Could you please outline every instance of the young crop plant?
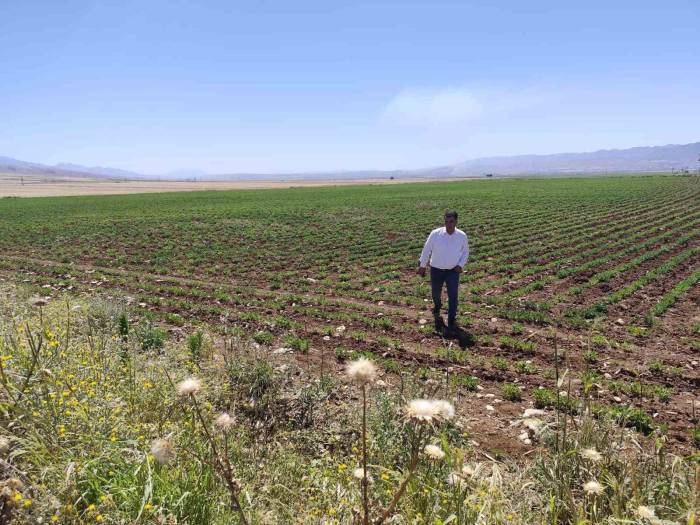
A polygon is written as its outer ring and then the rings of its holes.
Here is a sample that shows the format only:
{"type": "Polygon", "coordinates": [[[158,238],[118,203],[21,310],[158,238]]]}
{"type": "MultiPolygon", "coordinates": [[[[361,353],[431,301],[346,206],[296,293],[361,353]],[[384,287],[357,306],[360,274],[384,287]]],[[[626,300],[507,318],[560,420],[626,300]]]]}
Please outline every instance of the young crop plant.
{"type": "Polygon", "coordinates": [[[274,336],[271,332],[267,331],[258,331],[253,336],[253,340],[257,343],[261,345],[270,346],[274,341],[274,336]]]}
{"type": "Polygon", "coordinates": [[[586,351],[583,355],[583,359],[586,363],[590,364],[594,364],[598,362],[599,358],[597,352],[596,352],[592,350],[588,350],[590,351],[586,351]]]}
{"type": "Polygon", "coordinates": [[[557,401],[557,397],[555,393],[551,390],[546,388],[537,388],[533,390],[534,405],[536,409],[542,409],[551,407],[556,405],[557,401]]]}
{"type": "Polygon", "coordinates": [[[498,370],[504,371],[508,369],[509,365],[508,361],[504,358],[500,357],[494,357],[492,360],[492,366],[498,370]]]}
{"type": "Polygon", "coordinates": [[[499,340],[500,346],[506,348],[526,353],[530,353],[534,352],[537,348],[537,344],[533,342],[525,341],[521,341],[517,339],[513,338],[509,336],[502,336],[499,340]]]}
{"type": "Polygon", "coordinates": [[[512,366],[517,372],[527,374],[535,374],[538,370],[537,366],[532,363],[533,362],[527,361],[518,361],[512,366]]]}
{"type": "Polygon", "coordinates": [[[300,351],[303,353],[307,353],[309,349],[310,344],[308,340],[298,337],[294,335],[288,335],[283,338],[283,343],[287,346],[295,350],[300,351]]]}
{"type": "Polygon", "coordinates": [[[665,368],[663,364],[660,360],[654,360],[650,362],[649,361],[648,368],[649,370],[652,374],[657,375],[661,375],[664,371],[665,368]]]}
{"type": "Polygon", "coordinates": [[[476,391],[479,384],[479,380],[476,376],[460,375],[453,375],[450,379],[451,383],[455,386],[464,388],[468,391],[476,391]]]}
{"type": "Polygon", "coordinates": [[[503,395],[506,400],[516,402],[522,400],[522,392],[519,386],[514,384],[509,383],[503,385],[502,390],[503,395]]]}

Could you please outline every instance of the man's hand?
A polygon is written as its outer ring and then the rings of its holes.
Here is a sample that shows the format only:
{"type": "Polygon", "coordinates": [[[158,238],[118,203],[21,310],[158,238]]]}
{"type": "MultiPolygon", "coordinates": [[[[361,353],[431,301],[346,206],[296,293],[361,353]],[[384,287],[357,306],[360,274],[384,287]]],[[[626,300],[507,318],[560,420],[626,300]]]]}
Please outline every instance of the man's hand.
{"type": "Polygon", "coordinates": [[[421,276],[422,277],[424,277],[426,273],[426,267],[419,267],[417,270],[417,274],[421,276]]]}
{"type": "Polygon", "coordinates": [[[463,269],[461,266],[457,265],[451,270],[458,273],[462,273],[463,269]]]}

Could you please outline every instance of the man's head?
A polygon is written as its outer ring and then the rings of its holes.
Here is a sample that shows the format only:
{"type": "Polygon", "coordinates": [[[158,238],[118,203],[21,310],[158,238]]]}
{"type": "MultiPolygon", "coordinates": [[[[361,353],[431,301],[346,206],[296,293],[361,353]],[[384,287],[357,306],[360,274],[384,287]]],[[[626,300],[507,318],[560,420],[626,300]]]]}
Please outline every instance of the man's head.
{"type": "Polygon", "coordinates": [[[457,223],[458,217],[458,213],[455,211],[446,211],[444,217],[444,221],[446,230],[448,234],[454,233],[457,223]]]}

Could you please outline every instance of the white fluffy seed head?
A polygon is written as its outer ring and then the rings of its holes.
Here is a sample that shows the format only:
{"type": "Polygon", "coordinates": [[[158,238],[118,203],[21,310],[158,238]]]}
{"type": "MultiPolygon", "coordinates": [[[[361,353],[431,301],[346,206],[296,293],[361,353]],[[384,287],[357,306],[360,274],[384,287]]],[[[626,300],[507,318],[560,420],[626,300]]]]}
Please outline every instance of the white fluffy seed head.
{"type": "Polygon", "coordinates": [[[377,367],[371,360],[364,358],[360,358],[349,363],[346,368],[346,373],[350,379],[360,384],[366,384],[375,381],[377,374],[377,367]]]}
{"type": "Polygon", "coordinates": [[[602,455],[596,450],[592,448],[588,448],[580,450],[580,456],[585,459],[595,463],[602,460],[602,455]]]}
{"type": "MultiPolygon", "coordinates": [[[[365,472],[363,468],[359,467],[360,468],[355,468],[353,471],[353,477],[359,480],[363,480],[364,478],[364,474],[365,472]]],[[[368,473],[367,478],[368,484],[372,479],[371,477],[368,473]]]]}
{"type": "Polygon", "coordinates": [[[594,480],[590,480],[584,484],[583,489],[587,494],[592,495],[598,495],[603,494],[604,488],[601,484],[594,480]]]}
{"type": "Polygon", "coordinates": [[[415,399],[409,402],[405,408],[406,417],[420,423],[429,423],[435,420],[447,420],[452,418],[455,414],[454,408],[451,403],[443,400],[415,399]]]}
{"type": "Polygon", "coordinates": [[[216,427],[224,433],[228,433],[233,427],[235,422],[234,418],[227,413],[222,413],[216,418],[215,423],[216,427]]]}
{"type": "Polygon", "coordinates": [[[467,484],[465,480],[460,473],[456,472],[451,472],[447,478],[447,484],[455,486],[461,489],[465,488],[467,484]]]}
{"type": "Polygon", "coordinates": [[[164,439],[156,439],[152,444],[151,449],[151,453],[154,457],[157,463],[164,465],[170,463],[175,457],[175,451],[169,439],[162,438],[164,439]]]}
{"type": "Polygon", "coordinates": [[[636,510],[637,515],[641,518],[650,520],[656,518],[655,511],[653,508],[644,505],[640,505],[636,510]]]}
{"type": "Polygon", "coordinates": [[[424,447],[424,452],[430,459],[437,460],[442,460],[445,456],[445,452],[438,446],[429,444],[424,447]]]}
{"type": "Polygon", "coordinates": [[[409,402],[405,408],[406,416],[410,419],[420,422],[431,422],[437,415],[435,406],[432,400],[424,399],[414,399],[409,402]]]}
{"type": "Polygon", "coordinates": [[[183,396],[196,395],[201,392],[202,385],[201,381],[197,378],[191,377],[179,382],[177,386],[177,391],[178,395],[183,396]]]}
{"type": "Polygon", "coordinates": [[[455,410],[453,405],[449,402],[445,400],[435,400],[436,408],[438,416],[444,420],[452,419],[455,415],[455,410]]]}

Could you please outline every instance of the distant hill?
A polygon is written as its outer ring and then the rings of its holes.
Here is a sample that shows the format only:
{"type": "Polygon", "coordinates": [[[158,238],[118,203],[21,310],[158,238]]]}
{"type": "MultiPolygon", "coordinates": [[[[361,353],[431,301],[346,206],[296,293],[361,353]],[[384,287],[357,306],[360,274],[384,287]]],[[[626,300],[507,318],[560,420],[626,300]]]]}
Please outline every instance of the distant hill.
{"type": "Polygon", "coordinates": [[[697,169],[700,156],[700,142],[690,144],[647,147],[639,147],[617,150],[602,150],[585,153],[566,153],[546,155],[528,155],[480,158],[466,161],[453,167],[452,175],[482,174],[488,172],[503,174],[552,173],[581,172],[601,172],[670,171],[674,169],[697,169]]]}
{"type": "Polygon", "coordinates": [[[0,172],[53,175],[65,175],[117,179],[159,179],[238,180],[298,180],[321,179],[353,179],[425,177],[432,178],[474,176],[481,176],[489,172],[498,176],[535,174],[550,175],[573,173],[637,172],[667,171],[698,168],[698,160],[700,156],[700,141],[692,144],[659,146],[612,150],[601,150],[593,152],[490,157],[473,159],[455,165],[424,169],[388,171],[376,170],[338,171],[278,174],[243,173],[231,174],[208,174],[196,169],[175,171],[160,175],[148,175],[107,167],[88,167],[75,164],[63,163],[52,166],[22,161],[7,157],[0,157],[0,172]]]}

